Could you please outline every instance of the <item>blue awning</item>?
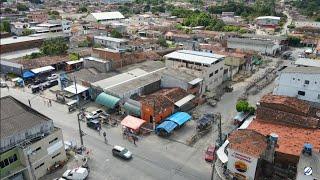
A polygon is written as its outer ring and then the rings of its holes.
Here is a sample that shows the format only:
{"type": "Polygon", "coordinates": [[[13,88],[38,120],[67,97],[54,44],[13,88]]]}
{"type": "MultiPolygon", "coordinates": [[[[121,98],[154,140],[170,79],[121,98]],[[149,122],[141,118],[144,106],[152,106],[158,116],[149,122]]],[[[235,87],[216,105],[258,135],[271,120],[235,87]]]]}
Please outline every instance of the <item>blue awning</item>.
{"type": "Polygon", "coordinates": [[[176,123],[180,126],[182,125],[191,119],[191,117],[188,113],[184,112],[178,112],[174,114],[167,118],[166,117],[166,121],[172,121],[176,123]]]}
{"type": "Polygon", "coordinates": [[[24,71],[22,77],[26,79],[26,78],[30,78],[35,76],[35,74],[30,71],[24,71]]]}
{"type": "Polygon", "coordinates": [[[178,125],[174,122],[170,121],[165,121],[163,122],[159,125],[156,127],[156,133],[159,133],[160,130],[164,130],[168,133],[171,133],[177,126],[178,125]]]}

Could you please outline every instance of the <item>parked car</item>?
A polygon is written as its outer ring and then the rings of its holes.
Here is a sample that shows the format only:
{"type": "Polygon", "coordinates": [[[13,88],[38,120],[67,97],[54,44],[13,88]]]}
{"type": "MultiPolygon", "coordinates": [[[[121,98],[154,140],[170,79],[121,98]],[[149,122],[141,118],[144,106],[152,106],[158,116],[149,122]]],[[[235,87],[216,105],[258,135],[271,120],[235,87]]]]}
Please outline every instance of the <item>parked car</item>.
{"type": "Polygon", "coordinates": [[[87,123],[87,125],[88,127],[93,129],[98,130],[98,127],[102,126],[100,125],[100,121],[98,120],[92,119],[94,120],[89,120],[87,123]]]}
{"type": "Polygon", "coordinates": [[[132,158],[132,153],[127,149],[123,147],[119,146],[118,147],[117,145],[113,147],[112,152],[113,156],[116,156],[121,158],[124,159],[128,160],[132,158]]]}
{"type": "Polygon", "coordinates": [[[100,113],[104,112],[100,109],[97,109],[97,110],[87,113],[85,113],[85,116],[87,120],[95,119],[99,117],[100,113]]]}
{"type": "Polygon", "coordinates": [[[205,154],[205,161],[209,162],[213,162],[215,158],[215,147],[213,146],[209,146],[206,151],[205,154]]]}
{"type": "Polygon", "coordinates": [[[3,88],[8,87],[7,83],[5,81],[1,81],[0,84],[1,82],[0,87],[3,88]]]}
{"type": "Polygon", "coordinates": [[[63,174],[63,178],[65,178],[69,180],[83,180],[87,178],[89,173],[88,174],[88,170],[85,168],[79,167],[80,168],[76,168],[71,170],[66,170],[63,174]]]}
{"type": "Polygon", "coordinates": [[[46,78],[49,80],[53,80],[58,79],[59,75],[58,77],[58,74],[52,74],[46,78]]]}

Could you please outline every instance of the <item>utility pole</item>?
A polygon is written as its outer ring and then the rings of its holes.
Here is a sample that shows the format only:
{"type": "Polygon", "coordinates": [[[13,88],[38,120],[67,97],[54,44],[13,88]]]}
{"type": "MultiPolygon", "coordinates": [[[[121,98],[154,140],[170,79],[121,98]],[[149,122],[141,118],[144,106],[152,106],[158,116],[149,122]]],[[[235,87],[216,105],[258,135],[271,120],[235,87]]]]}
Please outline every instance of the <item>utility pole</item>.
{"type": "MultiPolygon", "coordinates": [[[[215,148],[217,148],[220,147],[221,147],[222,143],[222,136],[221,121],[221,115],[220,113],[216,113],[215,115],[214,113],[214,121],[218,120],[218,125],[217,123],[218,129],[218,131],[219,135],[218,133],[219,142],[218,147],[216,145],[215,139],[214,136],[214,126],[212,126],[213,136],[213,141],[215,145],[215,148]]],[[[211,179],[212,180],[214,180],[215,168],[216,158],[217,160],[216,150],[214,151],[215,155],[214,160],[212,164],[211,179]]]]}
{"type": "Polygon", "coordinates": [[[74,77],[74,82],[75,90],[77,98],[77,103],[80,110],[80,111],[77,115],[78,125],[79,129],[79,133],[81,144],[81,148],[83,148],[84,147],[83,140],[84,133],[83,132],[81,129],[80,121],[81,119],[80,117],[81,115],[83,119],[84,112],[83,108],[80,108],[80,101],[79,96],[77,90],[77,85],[75,75],[74,77]]]}
{"type": "Polygon", "coordinates": [[[27,158],[29,165],[31,173],[33,180],[36,180],[36,178],[32,165],[30,158],[30,155],[32,155],[32,151],[30,147],[29,147],[27,151],[26,150],[27,158]]]}

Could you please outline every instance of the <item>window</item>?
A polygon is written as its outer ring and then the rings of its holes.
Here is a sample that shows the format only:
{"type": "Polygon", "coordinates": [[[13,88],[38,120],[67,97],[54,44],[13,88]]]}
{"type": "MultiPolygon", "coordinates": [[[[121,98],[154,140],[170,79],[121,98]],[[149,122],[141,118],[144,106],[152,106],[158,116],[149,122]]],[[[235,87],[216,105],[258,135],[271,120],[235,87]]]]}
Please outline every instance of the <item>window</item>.
{"type": "Polygon", "coordinates": [[[309,80],[305,80],[304,84],[309,84],[310,83],[309,80]]]}
{"type": "Polygon", "coordinates": [[[217,74],[219,70],[217,70],[216,69],[215,74],[217,74]]]}
{"type": "Polygon", "coordinates": [[[8,159],[5,159],[4,161],[4,165],[7,166],[9,165],[9,163],[8,159]]]}
{"type": "Polygon", "coordinates": [[[10,164],[15,162],[16,160],[17,162],[17,157],[15,153],[14,155],[9,157],[9,160],[10,164]]]}
{"type": "Polygon", "coordinates": [[[57,137],[53,139],[54,140],[49,141],[49,144],[53,143],[55,141],[59,139],[57,137]]]}
{"type": "Polygon", "coordinates": [[[298,91],[298,95],[305,96],[305,91],[298,91]]]}
{"type": "Polygon", "coordinates": [[[213,73],[211,73],[210,72],[209,77],[212,77],[213,75],[213,73]]]}
{"type": "Polygon", "coordinates": [[[52,156],[52,160],[53,159],[61,154],[60,152],[56,154],[57,155],[52,156]]]}
{"type": "Polygon", "coordinates": [[[40,147],[36,148],[36,149],[31,152],[34,153],[42,149],[40,148],[42,147],[40,147]]]}
{"type": "Polygon", "coordinates": [[[45,164],[43,163],[42,163],[36,167],[35,166],[35,170],[39,168],[45,164]]]}

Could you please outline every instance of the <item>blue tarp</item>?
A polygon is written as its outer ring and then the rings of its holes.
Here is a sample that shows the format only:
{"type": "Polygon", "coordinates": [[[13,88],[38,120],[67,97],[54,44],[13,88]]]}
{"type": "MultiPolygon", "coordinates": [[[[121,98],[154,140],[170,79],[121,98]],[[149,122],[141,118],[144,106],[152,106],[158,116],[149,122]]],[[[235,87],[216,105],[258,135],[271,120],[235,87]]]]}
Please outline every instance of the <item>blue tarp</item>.
{"type": "Polygon", "coordinates": [[[188,113],[184,112],[178,112],[174,114],[167,118],[166,119],[165,121],[172,121],[176,123],[180,126],[182,125],[191,119],[191,117],[188,113]]]}
{"type": "Polygon", "coordinates": [[[168,133],[171,133],[177,126],[178,125],[174,122],[170,121],[165,121],[163,122],[159,125],[156,127],[156,133],[159,133],[160,130],[164,130],[168,133]]]}
{"type": "Polygon", "coordinates": [[[22,77],[26,79],[26,78],[30,78],[35,76],[35,74],[30,71],[27,71],[23,72],[23,73],[22,77]]]}

